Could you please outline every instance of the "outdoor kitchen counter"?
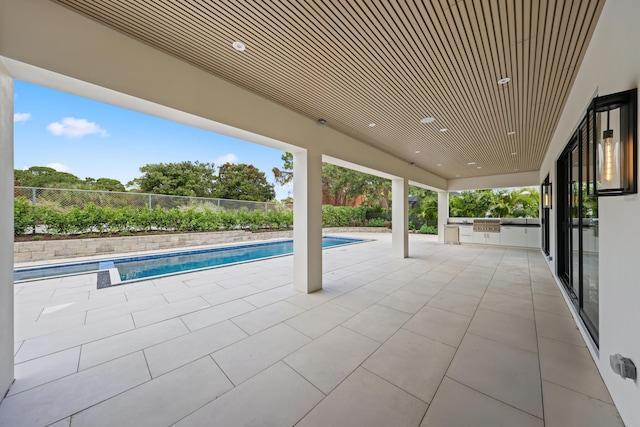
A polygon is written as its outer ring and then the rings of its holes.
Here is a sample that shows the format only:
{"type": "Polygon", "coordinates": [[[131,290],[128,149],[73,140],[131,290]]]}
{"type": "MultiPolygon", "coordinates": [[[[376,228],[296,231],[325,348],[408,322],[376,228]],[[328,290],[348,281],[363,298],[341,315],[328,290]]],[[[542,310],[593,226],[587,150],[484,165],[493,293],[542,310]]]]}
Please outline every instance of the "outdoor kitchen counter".
{"type": "Polygon", "coordinates": [[[536,218],[510,218],[506,219],[494,218],[449,218],[447,222],[449,226],[458,226],[459,230],[459,243],[464,244],[470,243],[475,244],[494,245],[512,247],[518,247],[539,248],[541,239],[540,230],[540,220],[536,218]]]}

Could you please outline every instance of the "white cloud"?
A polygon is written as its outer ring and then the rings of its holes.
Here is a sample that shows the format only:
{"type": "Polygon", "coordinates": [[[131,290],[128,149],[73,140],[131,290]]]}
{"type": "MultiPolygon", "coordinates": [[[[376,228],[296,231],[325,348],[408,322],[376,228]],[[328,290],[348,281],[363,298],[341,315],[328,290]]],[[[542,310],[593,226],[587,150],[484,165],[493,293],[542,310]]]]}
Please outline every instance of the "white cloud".
{"type": "Polygon", "coordinates": [[[27,121],[31,119],[31,114],[29,113],[15,113],[14,116],[14,122],[22,122],[27,121]]]}
{"type": "Polygon", "coordinates": [[[228,154],[221,156],[214,160],[214,165],[220,166],[225,164],[228,163],[237,163],[239,159],[236,155],[232,153],[228,153],[228,154]]]}
{"type": "Polygon", "coordinates": [[[70,170],[69,166],[63,164],[57,163],[50,163],[46,165],[46,166],[54,169],[59,172],[67,172],[70,170]]]}
{"type": "Polygon", "coordinates": [[[48,125],[46,129],[54,135],[59,136],[64,136],[70,138],[78,138],[92,134],[97,134],[103,137],[108,136],[107,132],[94,122],[90,122],[85,119],[79,119],[71,117],[62,118],[61,122],[54,122],[48,125]]]}

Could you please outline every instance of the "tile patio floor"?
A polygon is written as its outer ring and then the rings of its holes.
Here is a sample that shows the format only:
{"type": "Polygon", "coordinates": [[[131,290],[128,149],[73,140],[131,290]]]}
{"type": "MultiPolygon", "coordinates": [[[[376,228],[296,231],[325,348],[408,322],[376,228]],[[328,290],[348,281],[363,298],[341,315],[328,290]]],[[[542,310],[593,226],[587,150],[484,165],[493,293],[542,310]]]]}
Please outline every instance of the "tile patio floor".
{"type": "Polygon", "coordinates": [[[542,256],[539,251],[477,246],[438,245],[431,236],[410,235],[410,259],[392,259],[390,235],[374,234],[375,242],[324,250],[324,290],[307,296],[292,288],[292,256],[97,290],[94,274],[35,282],[15,286],[16,344],[16,380],[0,407],[0,426],[294,426],[412,426],[447,427],[540,426],[555,427],[622,426],[619,416],[542,256]]]}

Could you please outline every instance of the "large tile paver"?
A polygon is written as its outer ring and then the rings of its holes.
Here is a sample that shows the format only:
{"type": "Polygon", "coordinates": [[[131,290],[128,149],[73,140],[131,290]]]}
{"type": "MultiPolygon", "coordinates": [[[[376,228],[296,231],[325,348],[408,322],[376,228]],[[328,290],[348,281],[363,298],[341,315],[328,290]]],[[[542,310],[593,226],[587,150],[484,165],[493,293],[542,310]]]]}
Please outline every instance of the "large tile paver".
{"type": "Polygon", "coordinates": [[[434,297],[427,305],[433,307],[468,316],[472,316],[475,312],[480,301],[480,298],[476,297],[447,291],[443,290],[434,297]]]}
{"type": "Polygon", "coordinates": [[[214,359],[235,385],[240,384],[288,355],[312,340],[306,336],[285,324],[280,324],[251,336],[212,354],[214,359]]]}
{"type": "Polygon", "coordinates": [[[532,320],[534,319],[533,308],[533,304],[531,300],[504,294],[500,294],[491,292],[486,292],[480,303],[479,307],[483,309],[490,310],[521,317],[532,320]]]}
{"type": "Polygon", "coordinates": [[[542,403],[541,382],[538,358],[536,354],[468,333],[463,340],[447,372],[447,376],[473,389],[538,417],[543,418],[542,403]]]}
{"type": "Polygon", "coordinates": [[[493,427],[497,426],[514,427],[544,427],[543,420],[476,391],[448,378],[445,378],[428,410],[426,415],[419,427],[463,427],[480,426],[493,427]]]}
{"type": "Polygon", "coordinates": [[[219,426],[231,427],[258,426],[292,426],[319,402],[323,399],[324,395],[285,364],[280,362],[210,403],[184,418],[174,426],[176,427],[219,426]]]}
{"type": "Polygon", "coordinates": [[[362,366],[427,403],[431,401],[455,353],[454,348],[406,330],[400,330],[375,352],[362,366]]]}
{"type": "Polygon", "coordinates": [[[22,363],[15,366],[15,382],[10,389],[8,395],[12,395],[66,376],[77,372],[80,353],[80,347],[77,347],[58,352],[22,363]]]}
{"type": "Polygon", "coordinates": [[[16,363],[18,363],[70,348],[101,339],[127,331],[134,329],[134,324],[131,316],[123,316],[113,319],[107,320],[89,325],[77,327],[28,340],[23,343],[15,358],[16,363]]]}
{"type": "Polygon", "coordinates": [[[332,300],[332,303],[334,303],[357,312],[361,311],[369,307],[385,297],[386,295],[381,293],[360,288],[345,294],[332,300]]]}
{"type": "Polygon", "coordinates": [[[86,314],[86,323],[88,324],[141,311],[156,307],[166,306],[168,303],[162,295],[153,295],[146,298],[140,298],[120,304],[88,310],[86,314]]]}
{"type": "Polygon", "coordinates": [[[232,388],[233,386],[209,356],[205,357],[151,381],[145,383],[79,413],[72,417],[72,426],[77,427],[107,427],[116,426],[121,427],[168,426],[210,402],[232,388]]]}
{"type": "Polygon", "coordinates": [[[228,302],[181,316],[181,319],[191,331],[194,331],[255,310],[256,307],[243,300],[234,300],[228,302]]]}
{"type": "Polygon", "coordinates": [[[312,338],[317,338],[323,334],[334,328],[355,315],[356,312],[335,304],[328,302],[310,310],[302,313],[286,321],[285,323],[312,338]]]}
{"type": "Polygon", "coordinates": [[[375,341],[343,327],[337,327],[288,356],[284,361],[323,392],[327,394],[332,390],[378,348],[380,344],[375,341]]]}
{"type": "Polygon", "coordinates": [[[150,371],[154,378],[165,373],[216,351],[240,340],[248,336],[243,331],[231,322],[225,321],[196,331],[192,333],[180,336],[145,349],[144,351],[150,371]]]}
{"type": "Polygon", "coordinates": [[[545,426],[621,426],[621,421],[560,292],[540,251],[470,245],[452,246],[436,244],[433,236],[411,235],[411,258],[397,260],[390,251],[391,235],[369,234],[377,241],[323,252],[324,291],[307,295],[292,288],[293,257],[284,257],[96,290],[95,274],[16,284],[16,381],[0,407],[0,426],[155,425],[264,425],[445,426],[541,426],[543,414],[545,426]]]}
{"type": "Polygon", "coordinates": [[[625,427],[616,409],[613,405],[604,402],[554,384],[543,380],[543,390],[545,397],[544,405],[545,411],[545,427],[625,427]]]}
{"type": "Polygon", "coordinates": [[[456,347],[458,346],[466,331],[471,320],[471,317],[431,307],[425,307],[411,318],[403,327],[403,328],[440,342],[456,347]]]}
{"type": "Polygon", "coordinates": [[[145,326],[165,320],[181,316],[185,314],[193,312],[210,307],[210,304],[200,297],[197,297],[188,299],[169,304],[166,306],[155,307],[133,313],[133,318],[137,327],[145,326]]]}
{"type": "Polygon", "coordinates": [[[586,346],[579,346],[549,339],[541,336],[539,342],[541,375],[543,379],[603,401],[612,404],[611,398],[598,372],[586,346]]]}
{"type": "Polygon", "coordinates": [[[203,299],[213,306],[235,300],[240,298],[258,293],[260,290],[250,285],[241,286],[216,292],[208,294],[202,296],[203,299]]]}
{"type": "Polygon", "coordinates": [[[361,334],[380,342],[383,342],[396,332],[412,315],[377,304],[370,307],[343,323],[343,326],[347,327],[361,334]]]}
{"type": "Polygon", "coordinates": [[[359,368],[352,374],[295,426],[299,427],[354,426],[381,427],[389,427],[418,426],[426,410],[428,405],[363,368],[359,368]]]}
{"type": "Polygon", "coordinates": [[[14,330],[14,340],[25,340],[66,330],[76,327],[84,326],[85,322],[86,314],[85,312],[79,312],[57,317],[56,318],[40,319],[38,321],[20,322],[16,322],[14,330]]]}
{"type": "Polygon", "coordinates": [[[82,353],[80,358],[79,369],[82,370],[99,364],[168,340],[181,335],[187,334],[190,330],[178,319],[171,319],[161,322],[139,328],[106,338],[89,343],[82,346],[82,353]]]}
{"type": "Polygon", "coordinates": [[[536,353],[538,352],[536,330],[534,321],[520,317],[489,310],[478,309],[468,329],[468,332],[525,350],[536,353]]]}
{"type": "Polygon", "coordinates": [[[13,427],[26,426],[30,427],[47,425],[73,414],[138,385],[150,379],[143,354],[139,352],[57,380],[24,392],[5,398],[0,407],[0,425],[13,427]]]}
{"type": "Polygon", "coordinates": [[[542,311],[537,311],[535,317],[537,333],[539,337],[544,337],[580,346],[586,345],[584,339],[580,333],[578,328],[573,318],[542,311]]]}
{"type": "Polygon", "coordinates": [[[423,294],[411,292],[406,290],[401,289],[394,292],[377,303],[377,304],[410,314],[414,314],[424,306],[431,298],[431,296],[423,294]]]}
{"type": "Polygon", "coordinates": [[[236,317],[232,321],[250,335],[257,333],[282,322],[303,312],[304,310],[296,306],[285,301],[282,301],[263,307],[236,317]]]}

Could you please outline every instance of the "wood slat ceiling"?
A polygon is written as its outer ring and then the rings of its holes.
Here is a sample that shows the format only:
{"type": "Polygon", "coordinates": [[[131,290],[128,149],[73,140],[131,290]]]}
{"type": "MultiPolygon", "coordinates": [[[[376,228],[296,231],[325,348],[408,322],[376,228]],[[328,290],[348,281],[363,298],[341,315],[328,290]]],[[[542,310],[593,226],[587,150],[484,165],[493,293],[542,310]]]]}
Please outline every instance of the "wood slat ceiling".
{"type": "Polygon", "coordinates": [[[314,119],[324,118],[330,126],[446,178],[472,177],[538,170],[605,0],[386,0],[216,0],[53,0],[126,34],[314,119]],[[232,41],[241,40],[247,47],[243,53],[232,49],[232,41]],[[421,117],[436,117],[434,123],[420,124],[421,117]],[[512,79],[505,85],[496,84],[503,76],[512,79]]]}

